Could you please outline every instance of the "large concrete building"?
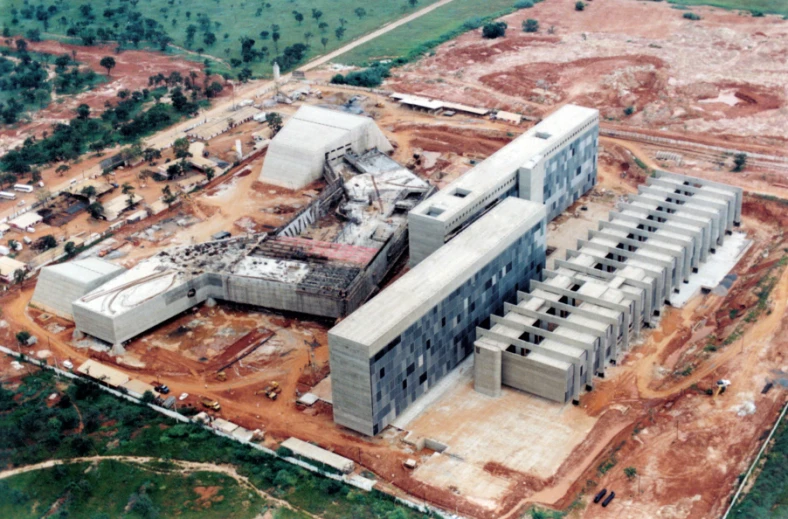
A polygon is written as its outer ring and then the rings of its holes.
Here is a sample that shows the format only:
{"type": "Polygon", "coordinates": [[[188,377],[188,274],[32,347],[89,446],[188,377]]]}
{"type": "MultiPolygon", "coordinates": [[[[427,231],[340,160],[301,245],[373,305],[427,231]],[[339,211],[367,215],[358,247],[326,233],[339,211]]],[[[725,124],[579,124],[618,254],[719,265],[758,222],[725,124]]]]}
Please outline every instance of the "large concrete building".
{"type": "Polygon", "coordinates": [[[595,185],[597,174],[597,159],[599,114],[597,110],[573,105],[566,105],[415,208],[409,215],[410,264],[415,265],[432,253],[504,198],[516,197],[546,205],[548,222],[554,218],[595,185]]]}
{"type": "Polygon", "coordinates": [[[475,328],[493,312],[501,311],[504,302],[526,287],[529,280],[539,276],[545,261],[546,208],[541,204],[512,198],[504,201],[454,239],[404,275],[329,331],[330,360],[332,369],[332,394],[334,418],[337,423],[367,435],[375,435],[472,352],[475,328]]]}
{"type": "Polygon", "coordinates": [[[350,154],[333,168],[335,179],[288,223],[274,232],[217,241],[163,251],[88,293],[70,292],[76,329],[115,345],[122,343],[203,302],[209,298],[329,318],[339,318],[351,313],[378,290],[378,286],[407,248],[407,211],[417,204],[431,188],[426,182],[382,153],[375,151],[359,156],[350,154]],[[336,213],[343,216],[342,224],[336,225],[336,213]],[[329,224],[322,227],[324,217],[329,224]]]}
{"type": "Polygon", "coordinates": [[[89,258],[45,267],[41,269],[32,299],[31,304],[41,309],[67,319],[73,319],[72,302],[80,298],[100,286],[125,272],[124,268],[98,258],[89,258]]]}
{"type": "Polygon", "coordinates": [[[589,231],[587,239],[579,239],[577,251],[568,251],[566,260],[556,260],[554,270],[545,270],[543,281],[531,280],[529,292],[519,291],[515,303],[505,305],[503,317],[492,315],[490,329],[479,328],[475,345],[475,386],[478,391],[491,396],[499,396],[503,384],[559,402],[577,401],[582,388],[592,389],[594,375],[604,376],[605,366],[629,348],[630,338],[638,334],[642,326],[650,326],[671,294],[678,291],[703,262],[714,261],[714,253],[741,218],[742,189],[714,182],[659,171],[605,221],[600,222],[598,230],[589,231]]]}
{"type": "Polygon", "coordinates": [[[375,149],[385,153],[394,149],[372,119],[335,110],[304,105],[287,122],[283,128],[270,143],[259,180],[263,182],[291,189],[300,189],[323,176],[325,164],[332,166],[341,161],[348,152],[359,155],[370,150],[375,149]]]}

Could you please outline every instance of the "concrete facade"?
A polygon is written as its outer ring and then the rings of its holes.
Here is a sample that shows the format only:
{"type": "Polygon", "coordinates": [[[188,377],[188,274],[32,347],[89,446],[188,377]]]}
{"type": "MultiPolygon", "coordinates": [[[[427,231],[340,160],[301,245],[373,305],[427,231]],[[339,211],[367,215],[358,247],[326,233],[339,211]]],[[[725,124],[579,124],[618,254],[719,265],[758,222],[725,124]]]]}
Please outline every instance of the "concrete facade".
{"type": "Polygon", "coordinates": [[[358,155],[372,149],[387,152],[394,149],[372,119],[335,110],[304,105],[287,122],[283,128],[271,141],[259,179],[262,182],[290,189],[299,189],[322,177],[325,164],[332,165],[342,160],[347,153],[351,152],[358,155]]]}
{"type": "Polygon", "coordinates": [[[89,258],[45,267],[41,269],[32,299],[31,304],[41,309],[67,319],[73,319],[72,302],[76,300],[98,287],[125,272],[124,268],[98,258],[89,258]]]}
{"type": "Polygon", "coordinates": [[[597,156],[599,125],[598,110],[571,105],[566,105],[412,210],[409,214],[410,265],[415,265],[439,248],[504,198],[515,197],[545,204],[549,222],[595,185],[597,174],[597,156]]]}
{"type": "Polygon", "coordinates": [[[592,389],[595,375],[604,376],[606,363],[616,361],[642,327],[651,325],[670,295],[686,283],[701,263],[714,260],[715,247],[722,245],[726,235],[740,222],[742,189],[690,177],[657,171],[653,177],[604,221],[600,222],[598,230],[590,230],[587,239],[579,239],[577,251],[568,251],[566,259],[555,261],[555,270],[545,270],[543,281],[531,280],[529,292],[518,292],[516,303],[505,305],[503,317],[492,316],[490,329],[478,328],[475,346],[475,389],[488,396],[499,396],[504,384],[557,402],[578,401],[581,388],[592,389]]]}
{"type": "Polygon", "coordinates": [[[472,352],[475,328],[491,313],[501,309],[504,301],[526,286],[528,281],[539,276],[545,261],[546,209],[541,205],[513,198],[504,201],[429,258],[411,270],[335,327],[329,333],[330,360],[332,368],[332,395],[335,422],[367,435],[377,434],[419,397],[425,393],[472,352]]]}

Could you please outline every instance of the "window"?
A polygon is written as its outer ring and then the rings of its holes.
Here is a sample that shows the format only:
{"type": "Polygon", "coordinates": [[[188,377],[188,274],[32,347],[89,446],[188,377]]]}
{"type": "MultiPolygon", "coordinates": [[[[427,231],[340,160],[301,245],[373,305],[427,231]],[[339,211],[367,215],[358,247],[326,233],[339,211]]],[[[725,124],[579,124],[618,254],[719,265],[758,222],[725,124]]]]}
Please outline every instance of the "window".
{"type": "Polygon", "coordinates": [[[385,368],[381,368],[379,374],[379,378],[382,379],[384,378],[385,374],[385,368]]]}
{"type": "Polygon", "coordinates": [[[447,318],[443,317],[441,319],[441,326],[444,327],[446,326],[446,319],[447,318]]]}
{"type": "Polygon", "coordinates": [[[405,390],[407,389],[407,380],[403,380],[402,385],[402,389],[405,390]]]}
{"type": "Polygon", "coordinates": [[[424,373],[419,377],[419,383],[422,384],[427,381],[427,375],[428,374],[424,373]]]}
{"type": "Polygon", "coordinates": [[[426,350],[430,350],[431,346],[431,341],[429,338],[426,342],[426,350]]]}

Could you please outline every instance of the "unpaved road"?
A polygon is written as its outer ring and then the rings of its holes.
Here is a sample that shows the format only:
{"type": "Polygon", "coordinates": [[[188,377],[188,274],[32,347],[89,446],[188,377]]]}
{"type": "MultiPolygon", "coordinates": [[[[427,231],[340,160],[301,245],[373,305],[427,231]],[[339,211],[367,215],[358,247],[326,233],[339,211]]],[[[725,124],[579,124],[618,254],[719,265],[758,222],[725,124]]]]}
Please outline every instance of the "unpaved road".
{"type": "MultiPolygon", "coordinates": [[[[304,72],[314,69],[355,48],[393,30],[453,1],[454,0],[441,0],[396,21],[384,26],[377,30],[353,41],[342,47],[328,54],[321,56],[297,69],[299,71],[304,72]]],[[[158,133],[146,140],[146,146],[162,149],[171,146],[172,142],[181,136],[184,131],[195,124],[199,119],[209,119],[223,116],[228,109],[234,104],[236,100],[232,99],[214,107],[198,116],[176,126],[158,133]]],[[[274,85],[274,81],[267,81],[260,83],[256,83],[233,93],[233,97],[254,97],[264,94],[274,85]]],[[[282,75],[281,81],[286,81],[290,78],[291,74],[282,75]]]]}
{"type": "MultiPolygon", "coordinates": [[[[220,473],[229,477],[236,481],[241,487],[254,492],[259,496],[283,508],[295,509],[292,505],[260,490],[250,482],[248,478],[239,474],[232,465],[223,465],[175,460],[169,460],[175,467],[172,471],[182,474],[197,472],[209,472],[220,473]]],[[[159,461],[160,458],[132,456],[93,456],[77,458],[50,460],[36,464],[24,466],[0,472],[0,480],[30,472],[49,468],[60,465],[82,463],[91,463],[109,460],[135,464],[144,464],[159,461]]],[[[319,517],[300,509],[296,509],[300,512],[315,518],[319,517]]],[[[145,467],[145,469],[155,472],[165,472],[145,467]]]]}

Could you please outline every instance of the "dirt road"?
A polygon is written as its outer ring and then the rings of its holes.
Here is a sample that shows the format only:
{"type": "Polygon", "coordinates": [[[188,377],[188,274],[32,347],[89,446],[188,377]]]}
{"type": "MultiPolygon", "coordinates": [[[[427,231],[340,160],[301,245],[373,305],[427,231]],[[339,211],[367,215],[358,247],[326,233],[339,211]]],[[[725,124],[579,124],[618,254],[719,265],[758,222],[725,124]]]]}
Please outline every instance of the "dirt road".
{"type": "MultiPolygon", "coordinates": [[[[384,26],[377,30],[353,41],[342,47],[328,54],[321,56],[297,69],[299,71],[305,72],[314,69],[355,48],[393,30],[453,1],[454,0],[441,0],[433,4],[396,21],[384,26]]],[[[209,119],[222,116],[234,104],[235,100],[229,100],[175,127],[162,131],[146,140],[146,146],[162,149],[170,147],[173,141],[180,137],[186,129],[193,126],[198,121],[202,119],[209,119]]],[[[265,94],[275,84],[272,80],[248,85],[233,93],[233,97],[255,97],[265,94]]],[[[286,81],[291,78],[291,74],[282,75],[281,81],[286,81]]]]}

